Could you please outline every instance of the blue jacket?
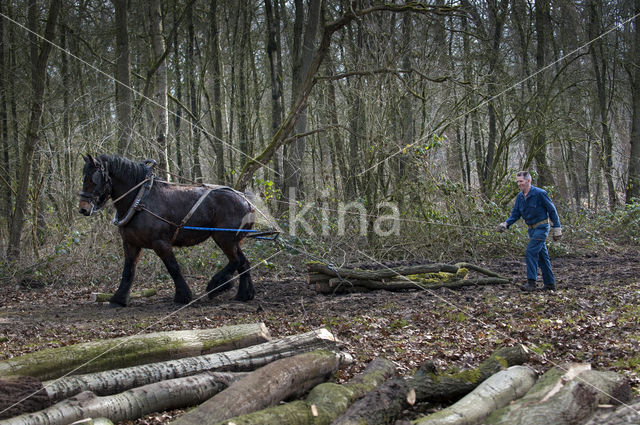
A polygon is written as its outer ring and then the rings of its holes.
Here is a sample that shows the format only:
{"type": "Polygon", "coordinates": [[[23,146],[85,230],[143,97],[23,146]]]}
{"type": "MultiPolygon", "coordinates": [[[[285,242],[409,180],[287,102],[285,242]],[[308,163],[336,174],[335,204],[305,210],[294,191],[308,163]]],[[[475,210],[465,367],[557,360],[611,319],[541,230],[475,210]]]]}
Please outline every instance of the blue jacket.
{"type": "Polygon", "coordinates": [[[552,223],[552,227],[561,227],[558,214],[553,203],[545,190],[536,187],[532,185],[526,198],[521,191],[517,196],[514,207],[510,216],[506,221],[507,225],[510,226],[517,220],[522,217],[527,225],[533,225],[550,217],[552,223]]]}

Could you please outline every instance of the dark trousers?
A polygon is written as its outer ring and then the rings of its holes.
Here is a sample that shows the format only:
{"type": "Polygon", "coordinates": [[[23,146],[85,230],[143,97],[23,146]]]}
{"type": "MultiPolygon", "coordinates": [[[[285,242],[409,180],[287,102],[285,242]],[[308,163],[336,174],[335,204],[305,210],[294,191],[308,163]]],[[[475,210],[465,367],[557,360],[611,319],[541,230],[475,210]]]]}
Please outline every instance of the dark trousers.
{"type": "Polygon", "coordinates": [[[555,277],[552,270],[549,256],[546,244],[546,239],[549,233],[550,228],[549,224],[542,224],[533,229],[528,229],[529,239],[529,243],[526,250],[526,259],[527,279],[532,280],[537,280],[538,268],[540,266],[544,285],[555,285],[555,277]]]}

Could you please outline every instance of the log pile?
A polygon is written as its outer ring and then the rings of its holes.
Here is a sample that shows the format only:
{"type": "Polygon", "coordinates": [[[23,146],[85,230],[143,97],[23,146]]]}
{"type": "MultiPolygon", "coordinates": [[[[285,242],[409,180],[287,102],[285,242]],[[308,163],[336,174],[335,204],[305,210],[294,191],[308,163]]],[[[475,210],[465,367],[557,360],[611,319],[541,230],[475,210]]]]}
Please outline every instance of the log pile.
{"type": "MultiPolygon", "coordinates": [[[[432,362],[427,361],[411,376],[397,377],[395,365],[384,358],[373,359],[362,373],[343,384],[330,382],[341,366],[352,361],[350,355],[341,351],[339,344],[329,331],[321,329],[272,341],[263,324],[254,324],[245,329],[260,329],[267,341],[225,352],[204,354],[79,375],[71,375],[43,382],[34,377],[17,374],[0,377],[0,425],[67,424],[109,424],[135,419],[154,412],[196,406],[173,421],[171,425],[309,425],[313,424],[360,425],[414,424],[423,425],[522,424],[567,424],[608,423],[594,418],[615,418],[615,424],[638,423],[627,405],[631,392],[628,381],[616,373],[593,371],[586,363],[555,366],[539,378],[533,368],[523,365],[529,361],[529,351],[521,345],[500,348],[474,368],[460,372],[438,373],[432,362]],[[408,422],[406,413],[416,404],[428,407],[440,406],[441,410],[408,422]],[[619,409],[609,408],[604,415],[599,406],[624,405],[619,409]]],[[[13,366],[30,359],[12,359],[13,366]]]]}
{"type": "Polygon", "coordinates": [[[343,267],[337,267],[317,262],[311,262],[307,264],[308,274],[308,283],[313,286],[318,293],[329,294],[364,292],[383,289],[390,291],[410,290],[420,289],[432,290],[443,288],[455,289],[468,286],[507,284],[511,283],[511,280],[485,268],[470,263],[462,262],[455,264],[445,264],[437,263],[370,269],[343,267]]]}

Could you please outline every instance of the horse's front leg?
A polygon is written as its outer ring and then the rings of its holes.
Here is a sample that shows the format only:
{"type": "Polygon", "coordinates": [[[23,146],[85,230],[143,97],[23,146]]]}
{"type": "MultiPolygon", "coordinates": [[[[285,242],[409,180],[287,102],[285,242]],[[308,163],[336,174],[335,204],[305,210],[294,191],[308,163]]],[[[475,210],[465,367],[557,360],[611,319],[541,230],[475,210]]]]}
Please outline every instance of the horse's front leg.
{"type": "Polygon", "coordinates": [[[175,290],[174,302],[181,304],[187,304],[191,302],[193,298],[192,293],[183,276],[170,244],[166,242],[158,242],[153,247],[154,252],[161,258],[165,265],[174,282],[175,290]]]}
{"type": "Polygon", "coordinates": [[[120,284],[116,292],[109,301],[111,307],[123,307],[127,305],[129,301],[129,295],[131,287],[135,274],[136,267],[141,255],[141,248],[130,244],[124,241],[123,242],[124,254],[125,258],[123,270],[120,284]]]}

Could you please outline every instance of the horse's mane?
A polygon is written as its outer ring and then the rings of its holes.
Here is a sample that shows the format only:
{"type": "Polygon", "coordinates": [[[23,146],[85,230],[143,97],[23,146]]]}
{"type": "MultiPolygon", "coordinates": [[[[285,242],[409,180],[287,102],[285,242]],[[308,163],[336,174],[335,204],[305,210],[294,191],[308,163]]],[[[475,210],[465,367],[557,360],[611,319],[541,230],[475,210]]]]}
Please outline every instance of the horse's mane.
{"type": "Polygon", "coordinates": [[[137,182],[143,180],[146,176],[147,172],[143,162],[135,162],[127,158],[116,155],[103,154],[99,156],[99,160],[106,165],[111,175],[116,175],[123,179],[130,180],[137,182]]]}

